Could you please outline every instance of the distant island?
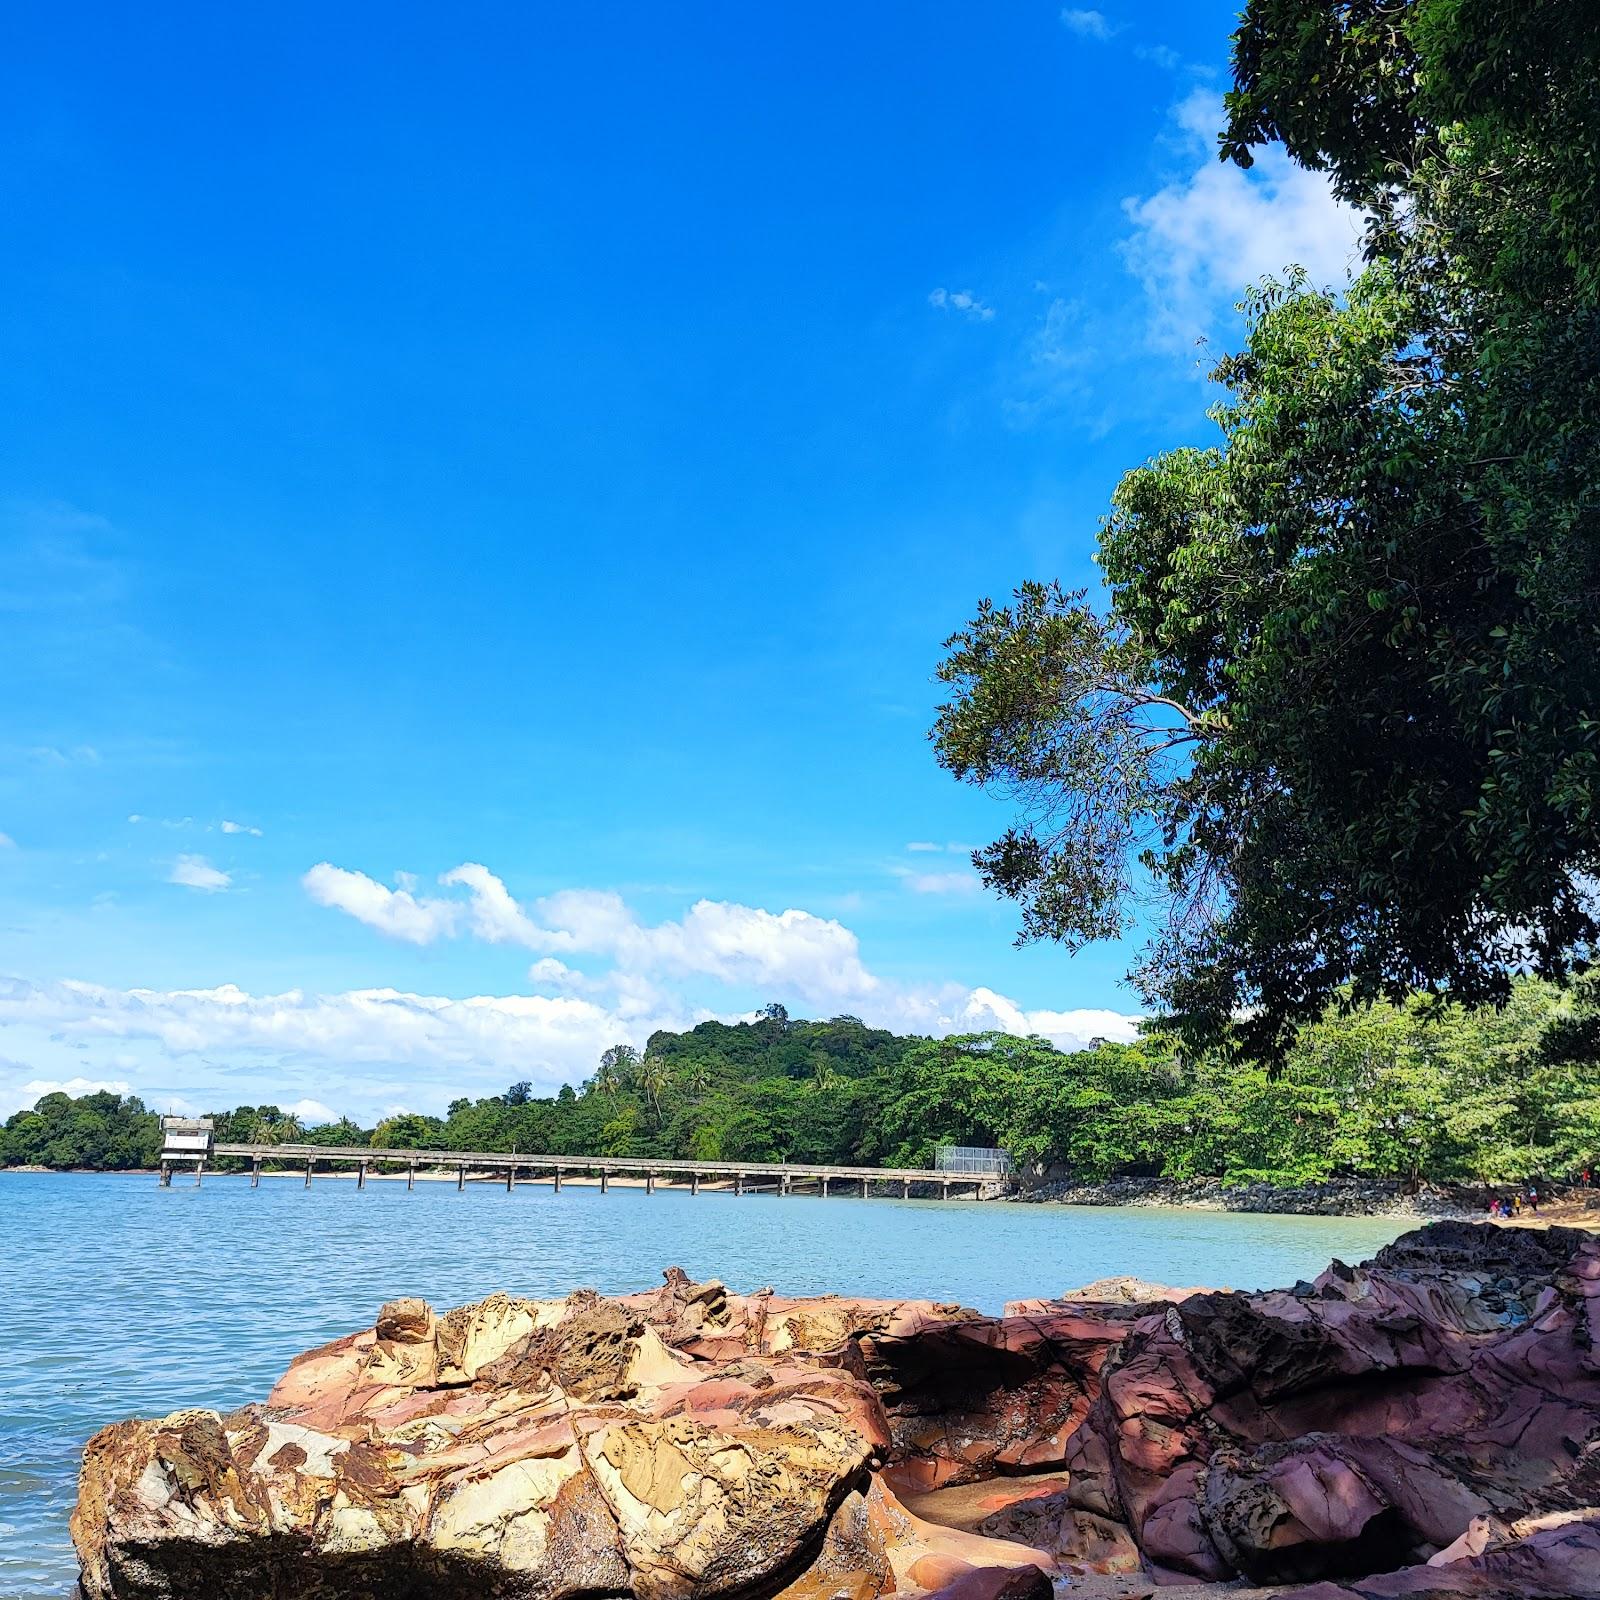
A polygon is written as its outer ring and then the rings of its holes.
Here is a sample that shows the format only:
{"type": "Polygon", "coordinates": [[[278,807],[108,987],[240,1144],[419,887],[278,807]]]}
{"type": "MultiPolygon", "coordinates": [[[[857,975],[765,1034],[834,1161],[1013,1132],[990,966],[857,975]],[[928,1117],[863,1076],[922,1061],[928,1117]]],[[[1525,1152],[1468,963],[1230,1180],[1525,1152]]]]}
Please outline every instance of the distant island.
{"type": "MultiPolygon", "coordinates": [[[[210,1111],[219,1141],[729,1160],[927,1167],[940,1144],[1004,1146],[1024,1172],[1081,1185],[1129,1177],[1297,1185],[1340,1178],[1508,1185],[1576,1176],[1600,1153],[1600,1094],[1593,1063],[1600,1026],[1600,987],[1586,980],[1569,993],[1526,979],[1503,1010],[1447,1008],[1430,1018],[1421,1003],[1332,1014],[1302,1031],[1280,1072],[1239,1060],[1187,1059],[1157,1026],[1129,1045],[1097,1040],[1086,1050],[1064,1052],[1043,1039],[988,1033],[939,1039],[899,1036],[848,1016],[805,1022],[773,1004],[752,1022],[705,1022],[684,1033],[656,1032],[642,1053],[624,1044],[607,1050],[588,1081],[541,1098],[523,1081],[492,1097],[452,1101],[444,1118],[407,1111],[369,1128],[347,1119],[309,1127],[273,1104],[210,1111]]],[[[0,1133],[0,1165],[117,1171],[154,1167],[161,1144],[158,1115],[137,1098],[104,1092],[75,1097],[55,1092],[11,1116],[0,1133]]]]}

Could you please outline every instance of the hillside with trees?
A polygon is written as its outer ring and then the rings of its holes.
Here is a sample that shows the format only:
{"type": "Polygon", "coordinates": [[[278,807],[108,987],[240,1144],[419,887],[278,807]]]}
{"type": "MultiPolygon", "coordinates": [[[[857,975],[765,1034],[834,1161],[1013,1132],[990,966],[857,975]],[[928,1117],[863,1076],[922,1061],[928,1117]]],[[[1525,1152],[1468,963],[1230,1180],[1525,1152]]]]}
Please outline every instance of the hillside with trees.
{"type": "MultiPolygon", "coordinates": [[[[1188,1056],[1172,1035],[1152,1030],[1135,1042],[1064,1053],[1042,1039],[983,1034],[940,1039],[899,1037],[849,1017],[804,1022],[772,1006],[757,1020],[654,1035],[642,1053],[621,1045],[607,1051],[586,1083],[540,1098],[522,1081],[493,1097],[454,1100],[444,1118],[406,1112],[366,1129],[348,1121],[307,1128],[271,1104],[214,1112],[219,1140],[730,1160],[929,1166],[939,1144],[1003,1145],[1022,1166],[1090,1181],[1125,1175],[1290,1183],[1339,1176],[1473,1182],[1565,1177],[1600,1156],[1600,984],[1586,978],[1568,993],[1532,979],[1518,981],[1505,1008],[1439,1008],[1422,999],[1329,1015],[1300,1030],[1282,1064],[1244,1064],[1215,1055],[1188,1056]]],[[[152,1165],[160,1144],[158,1118],[134,1098],[53,1094],[10,1118],[0,1136],[0,1164],[117,1170],[152,1165]]]]}

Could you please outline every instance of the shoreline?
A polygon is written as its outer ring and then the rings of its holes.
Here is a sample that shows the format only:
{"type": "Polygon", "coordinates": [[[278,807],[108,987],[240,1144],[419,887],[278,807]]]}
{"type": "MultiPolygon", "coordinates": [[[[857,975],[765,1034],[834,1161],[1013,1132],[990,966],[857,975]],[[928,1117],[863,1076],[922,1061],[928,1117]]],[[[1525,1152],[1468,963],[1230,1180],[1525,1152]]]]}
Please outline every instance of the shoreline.
{"type": "MultiPolygon", "coordinates": [[[[1260,1183],[1227,1185],[1220,1179],[1119,1178],[1081,1184],[1062,1181],[1035,1183],[1001,1199],[999,1203],[1095,1209],[1127,1208],[1157,1211],[1379,1218],[1416,1222],[1447,1219],[1495,1222],[1503,1226],[1542,1227],[1554,1224],[1600,1229],[1600,1187],[1550,1185],[1541,1187],[1541,1208],[1515,1217],[1491,1218],[1486,1214],[1487,1194],[1511,1195],[1520,1185],[1404,1184],[1397,1180],[1342,1179],[1283,1186],[1260,1183]]],[[[0,1172],[40,1176],[159,1177],[159,1168],[96,1169],[21,1165],[0,1168],[0,1172]]],[[[455,1170],[419,1168],[414,1177],[418,1184],[457,1184],[455,1170]]],[[[358,1175],[352,1170],[318,1170],[314,1183],[355,1183],[358,1175]]],[[[600,1177],[564,1172],[561,1187],[599,1189],[600,1177]]],[[[643,1191],[647,1187],[644,1176],[613,1174],[608,1187],[643,1191]]],[[[406,1171],[382,1172],[368,1169],[367,1184],[406,1182],[406,1171]]],[[[304,1180],[303,1166],[262,1171],[261,1178],[304,1180]]],[[[516,1187],[553,1187],[549,1172],[517,1177],[516,1187]]],[[[732,1181],[705,1178],[698,1187],[705,1192],[733,1191],[732,1181]]],[[[689,1190],[689,1182],[662,1175],[655,1180],[657,1189],[689,1190]]],[[[206,1180],[248,1178],[249,1171],[206,1170],[206,1180]]],[[[503,1175],[468,1176],[469,1185],[503,1186],[503,1175]]],[[[746,1192],[768,1192],[764,1186],[746,1192]]]]}
{"type": "Polygon", "coordinates": [[[1420,1222],[1445,1219],[1494,1222],[1512,1226],[1545,1226],[1552,1222],[1600,1229],[1600,1189],[1567,1184],[1540,1186],[1540,1211],[1524,1210],[1520,1217],[1492,1218],[1486,1212],[1490,1193],[1508,1197],[1526,1186],[1515,1184],[1444,1184],[1425,1181],[1409,1185],[1397,1180],[1337,1179],[1293,1185],[1258,1183],[1227,1185],[1220,1179],[1120,1178],[1091,1183],[1045,1182],[1008,1197],[1012,1203],[1079,1207],[1224,1212],[1255,1215],[1364,1216],[1420,1222]]]}

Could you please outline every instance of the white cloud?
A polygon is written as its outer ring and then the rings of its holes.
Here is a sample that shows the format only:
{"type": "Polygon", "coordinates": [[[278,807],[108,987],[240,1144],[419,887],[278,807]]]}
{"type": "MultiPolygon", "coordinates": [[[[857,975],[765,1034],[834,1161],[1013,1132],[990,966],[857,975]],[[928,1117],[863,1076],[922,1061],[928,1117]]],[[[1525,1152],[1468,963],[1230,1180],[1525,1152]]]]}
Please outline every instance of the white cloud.
{"type": "Polygon", "coordinates": [[[606,956],[631,973],[710,977],[725,982],[785,987],[807,1001],[827,1002],[871,992],[878,982],[861,965],[856,936],[837,921],[792,908],[779,913],[726,902],[698,901],[680,919],[652,925],[642,923],[617,893],[597,890],[563,890],[523,907],[485,866],[468,862],[441,875],[440,884],[469,891],[466,901],[391,890],[364,874],[322,863],[304,875],[304,887],[316,902],[344,912],[390,936],[421,945],[465,931],[486,942],[515,944],[541,954],[584,952],[606,956]]]}
{"type": "Polygon", "coordinates": [[[223,820],[220,824],[220,830],[225,834],[243,834],[258,837],[263,837],[263,830],[258,827],[229,820],[223,820]]]}
{"type": "Polygon", "coordinates": [[[984,321],[992,320],[995,315],[994,309],[982,301],[970,290],[949,290],[940,286],[929,293],[928,303],[936,308],[959,312],[975,320],[984,321]]]}
{"type": "MultiPolygon", "coordinates": [[[[682,1030],[715,1015],[735,1021],[745,1008],[695,1008],[626,973],[601,996],[479,995],[460,999],[385,988],[315,995],[299,989],[257,996],[232,985],[197,990],[124,990],[76,981],[0,980],[0,1030],[48,1036],[74,1048],[142,1041],[203,1071],[212,1058],[257,1062],[258,1097],[272,1099],[271,1086],[312,1071],[349,1097],[375,1107],[401,1093],[433,1106],[471,1088],[481,1093],[513,1077],[527,1077],[546,1091],[589,1075],[604,1048],[625,1040],[641,1047],[657,1029],[682,1030]]],[[[1105,1010],[1030,1010],[990,989],[947,985],[915,987],[874,980],[873,991],[845,1007],[873,1025],[937,1035],[998,1029],[1044,1036],[1071,1050],[1098,1036],[1124,1040],[1135,1037],[1135,1019],[1105,1010]]],[[[5,1093],[19,1106],[59,1087],[78,1094],[102,1087],[128,1093],[127,1083],[80,1079],[64,1083],[35,1079],[5,1093]]],[[[220,1082],[204,1091],[209,1103],[226,1103],[220,1082]]]]}
{"type": "Polygon", "coordinates": [[[1081,36],[1101,41],[1110,40],[1115,30],[1100,11],[1088,9],[1064,9],[1061,13],[1061,23],[1071,31],[1081,36]]]}
{"type": "Polygon", "coordinates": [[[454,931],[462,907],[456,902],[416,897],[409,889],[392,890],[361,873],[350,871],[323,862],[308,870],[301,883],[312,900],[323,906],[341,910],[392,938],[421,945],[454,931]]]}
{"type": "Polygon", "coordinates": [[[950,872],[902,873],[902,881],[907,889],[917,894],[943,896],[954,895],[969,895],[979,892],[982,887],[980,879],[972,871],[948,871],[950,872]]]}
{"type": "Polygon", "coordinates": [[[1182,58],[1177,51],[1168,46],[1156,44],[1136,46],[1134,50],[1135,56],[1167,71],[1175,71],[1182,63],[1182,58]]]}
{"type": "Polygon", "coordinates": [[[913,841],[906,844],[905,849],[910,852],[927,853],[939,852],[942,848],[939,844],[929,841],[913,841]]]}
{"type": "Polygon", "coordinates": [[[1342,287],[1360,256],[1362,215],[1334,199],[1327,176],[1298,167],[1277,146],[1261,149],[1250,172],[1215,159],[1215,136],[1224,119],[1218,94],[1198,88],[1175,107],[1173,115],[1190,148],[1206,152],[1198,168],[1148,197],[1128,199],[1123,205],[1134,231],[1123,247],[1127,264],[1145,288],[1150,305],[1149,338],[1158,347],[1177,351],[1210,334],[1226,307],[1237,301],[1246,286],[1291,264],[1305,266],[1314,284],[1342,287]]]}
{"type": "Polygon", "coordinates": [[[178,857],[174,863],[168,879],[171,883],[207,892],[225,891],[232,883],[231,874],[215,867],[204,856],[185,854],[178,857]]]}
{"type": "Polygon", "coordinates": [[[308,1097],[299,1100],[284,1109],[293,1115],[305,1126],[312,1126],[336,1122],[339,1120],[338,1114],[317,1100],[308,1097]]]}
{"type": "Polygon", "coordinates": [[[297,990],[257,996],[230,984],[203,990],[122,990],[71,980],[39,982],[0,979],[0,1028],[42,1030],[78,1046],[101,1041],[152,1041],[169,1057],[264,1058],[297,1066],[399,1068],[418,1075],[424,1088],[440,1073],[453,1085],[464,1070],[531,1077],[548,1088],[586,1076],[605,1047],[627,1038],[641,1044],[656,1027],[686,1027],[707,1014],[670,1007],[633,1022],[593,999],[534,995],[481,995],[458,999],[385,988],[320,995],[297,990]]]}
{"type": "Polygon", "coordinates": [[[3,832],[0,832],[0,849],[13,849],[17,848],[15,841],[12,837],[3,832]]]}

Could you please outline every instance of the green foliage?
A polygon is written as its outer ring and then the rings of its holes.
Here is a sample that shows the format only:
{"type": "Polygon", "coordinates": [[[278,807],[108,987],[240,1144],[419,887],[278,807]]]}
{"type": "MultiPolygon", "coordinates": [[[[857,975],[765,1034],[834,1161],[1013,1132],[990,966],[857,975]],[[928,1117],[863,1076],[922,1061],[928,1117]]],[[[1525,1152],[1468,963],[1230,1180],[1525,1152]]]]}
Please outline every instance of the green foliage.
{"type": "Polygon", "coordinates": [[[39,1098],[33,1109],[15,1113],[0,1132],[0,1165],[39,1165],[59,1169],[89,1168],[113,1171],[153,1167],[162,1144],[159,1117],[146,1109],[139,1099],[102,1091],[75,1098],[58,1091],[39,1098]]]}
{"type": "MultiPolygon", "coordinates": [[[[1183,1056],[1174,1036],[1151,1030],[1135,1042],[1064,1053],[1044,1040],[989,1033],[943,1039],[899,1038],[852,1019],[706,1023],[684,1034],[657,1033],[633,1063],[658,1062],[658,1093],[640,1071],[627,1086],[564,1088],[553,1098],[495,1096],[452,1101],[446,1118],[400,1113],[369,1132],[347,1121],[304,1130],[295,1142],[328,1146],[817,1163],[929,1167],[940,1144],[1001,1146],[1025,1169],[1056,1171],[1086,1181],[1126,1175],[1299,1182],[1339,1175],[1500,1182],[1571,1173],[1600,1154],[1600,978],[1584,979],[1566,993],[1534,980],[1520,981],[1507,1007],[1474,1011],[1413,1001],[1330,1014],[1301,1030],[1277,1073],[1210,1055],[1183,1056]]],[[[133,1099],[53,1094],[0,1129],[0,1163],[125,1168],[152,1166],[160,1148],[159,1120],[133,1099]]],[[[219,1141],[260,1142],[286,1121],[278,1107],[247,1106],[214,1115],[219,1141]]]]}
{"type": "Polygon", "coordinates": [[[1232,1039],[1247,1057],[1276,1062],[1330,1003],[1402,1002],[1418,988],[1467,1005],[1507,1003],[1521,971],[1560,980],[1587,966],[1600,931],[1592,888],[1600,857],[1600,169],[1600,11],[1551,0],[1252,0],[1238,34],[1224,154],[1248,165],[1252,146],[1276,137],[1370,212],[1369,267],[1342,298],[1290,275],[1248,293],[1245,345],[1217,366],[1219,447],[1174,451],[1125,476],[1099,540],[1107,610],[1048,585],[1024,586],[1010,607],[985,604],[950,644],[940,675],[953,692],[933,731],[940,759],[957,777],[1010,793],[1021,820],[975,859],[987,882],[1020,902],[1023,937],[1085,942],[1126,932],[1146,881],[1166,908],[1135,979],[1193,1049],[1232,1039]]]}

